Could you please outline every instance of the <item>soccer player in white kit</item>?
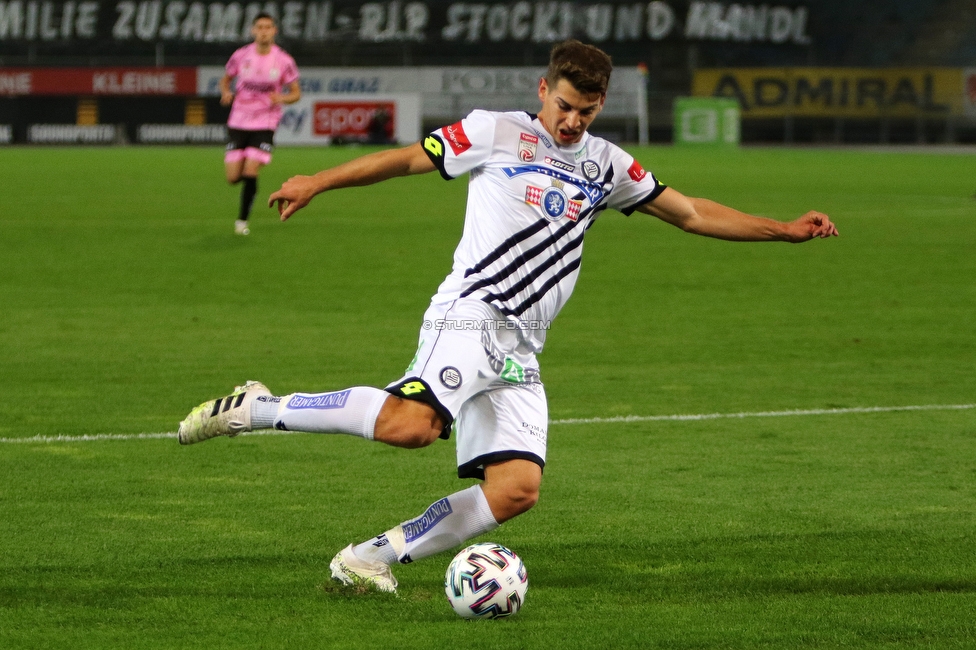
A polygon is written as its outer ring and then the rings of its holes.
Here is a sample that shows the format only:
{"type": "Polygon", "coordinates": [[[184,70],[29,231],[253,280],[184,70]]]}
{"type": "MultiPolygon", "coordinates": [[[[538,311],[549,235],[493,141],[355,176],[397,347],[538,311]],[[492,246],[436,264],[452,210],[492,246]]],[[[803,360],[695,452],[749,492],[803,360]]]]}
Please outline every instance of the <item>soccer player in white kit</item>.
{"type": "Polygon", "coordinates": [[[261,168],[270,163],[273,149],[273,137],[282,115],[282,105],[294,103],[300,99],[299,73],[294,59],[274,42],[277,31],[273,16],[260,12],[252,21],[253,42],[236,50],[227,62],[224,75],[219,82],[222,105],[232,105],[228,121],[228,143],[225,155],[225,170],[227,181],[232,184],[242,183],[239,212],[234,231],[240,235],[249,235],[248,220],[257,188],[257,179],[261,168]],[[236,79],[236,93],[231,89],[236,79]]]}
{"type": "Polygon", "coordinates": [[[363,386],[329,393],[274,396],[259,382],[248,382],[229,396],[197,406],[180,425],[179,440],[184,444],[260,428],[351,434],[401,447],[422,447],[456,432],[458,476],[483,482],[435,501],[425,512],[359,544],[351,544],[337,553],[330,566],[334,580],[390,591],[397,589],[390,565],[411,562],[457,546],[530,509],[537,503],[545,461],[548,423],[547,404],[536,355],[542,350],[550,323],[571,295],[579,271],[584,233],[604,209],[650,214],[692,233],[731,240],[799,242],[838,235],[827,215],[812,211],[789,223],[751,216],[707,200],[686,197],[665,186],[621,148],[586,132],[602,108],[612,67],[609,57],[596,47],[569,40],[553,47],[547,75],[539,81],[540,113],[474,111],[458,123],[436,130],[413,146],[370,154],[312,176],[295,176],[269,197],[284,221],[326,190],[376,183],[392,177],[437,171],[447,180],[470,173],[464,229],[451,274],[443,281],[424,316],[418,351],[403,376],[383,390],[363,386]]]}

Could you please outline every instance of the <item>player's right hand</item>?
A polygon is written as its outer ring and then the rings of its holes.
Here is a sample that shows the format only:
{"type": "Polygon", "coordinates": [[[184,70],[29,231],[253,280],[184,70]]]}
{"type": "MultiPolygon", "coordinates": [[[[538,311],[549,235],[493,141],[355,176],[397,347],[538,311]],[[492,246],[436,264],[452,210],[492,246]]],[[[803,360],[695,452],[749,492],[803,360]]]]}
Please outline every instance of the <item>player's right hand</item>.
{"type": "Polygon", "coordinates": [[[788,240],[794,243],[798,243],[808,241],[815,238],[826,238],[839,235],[837,228],[826,214],[815,211],[809,211],[793,222],[788,226],[791,231],[791,235],[788,240]]]}

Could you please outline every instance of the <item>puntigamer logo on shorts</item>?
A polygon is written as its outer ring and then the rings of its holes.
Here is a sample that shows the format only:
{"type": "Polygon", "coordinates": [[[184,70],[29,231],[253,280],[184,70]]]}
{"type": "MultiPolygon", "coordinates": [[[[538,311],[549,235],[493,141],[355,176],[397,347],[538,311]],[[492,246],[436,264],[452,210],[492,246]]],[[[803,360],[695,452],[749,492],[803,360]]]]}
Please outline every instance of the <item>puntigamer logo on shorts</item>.
{"type": "Polygon", "coordinates": [[[309,395],[295,394],[290,400],[287,406],[291,409],[316,409],[320,410],[335,409],[340,409],[345,406],[351,389],[338,392],[315,395],[309,395]]]}

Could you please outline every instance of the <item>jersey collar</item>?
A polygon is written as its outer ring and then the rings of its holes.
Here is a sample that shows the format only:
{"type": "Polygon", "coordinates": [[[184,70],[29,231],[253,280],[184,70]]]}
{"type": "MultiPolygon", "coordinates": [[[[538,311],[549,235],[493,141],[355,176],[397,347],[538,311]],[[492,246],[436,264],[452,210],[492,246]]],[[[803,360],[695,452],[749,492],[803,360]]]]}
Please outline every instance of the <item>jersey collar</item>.
{"type": "Polygon", "coordinates": [[[538,118],[538,114],[534,113],[528,113],[532,121],[533,128],[537,130],[540,135],[545,134],[544,140],[548,140],[547,146],[563,154],[574,155],[584,149],[590,136],[589,132],[585,130],[579,141],[569,146],[564,147],[557,144],[555,139],[546,129],[538,118]]]}

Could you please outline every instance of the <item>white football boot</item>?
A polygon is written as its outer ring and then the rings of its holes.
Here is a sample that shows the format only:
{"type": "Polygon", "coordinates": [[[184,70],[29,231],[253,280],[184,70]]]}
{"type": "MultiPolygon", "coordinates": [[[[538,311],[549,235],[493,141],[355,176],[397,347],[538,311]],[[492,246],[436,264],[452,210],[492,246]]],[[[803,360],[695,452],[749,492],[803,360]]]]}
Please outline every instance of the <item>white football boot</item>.
{"type": "Polygon", "coordinates": [[[346,585],[370,587],[383,592],[396,593],[397,581],[393,575],[389,565],[379,562],[366,562],[357,557],[353,552],[353,545],[351,544],[342,550],[331,560],[330,567],[333,579],[346,585]]]}
{"type": "Polygon", "coordinates": [[[222,435],[233,437],[243,432],[251,430],[251,403],[257,396],[272,395],[265,385],[256,381],[248,381],[242,386],[236,387],[233,393],[225,397],[206,402],[193,409],[179,425],[178,436],[180,444],[189,445],[222,435]]]}
{"type": "Polygon", "coordinates": [[[247,220],[241,220],[239,219],[235,221],[235,234],[245,236],[250,234],[249,226],[247,220]]]}

